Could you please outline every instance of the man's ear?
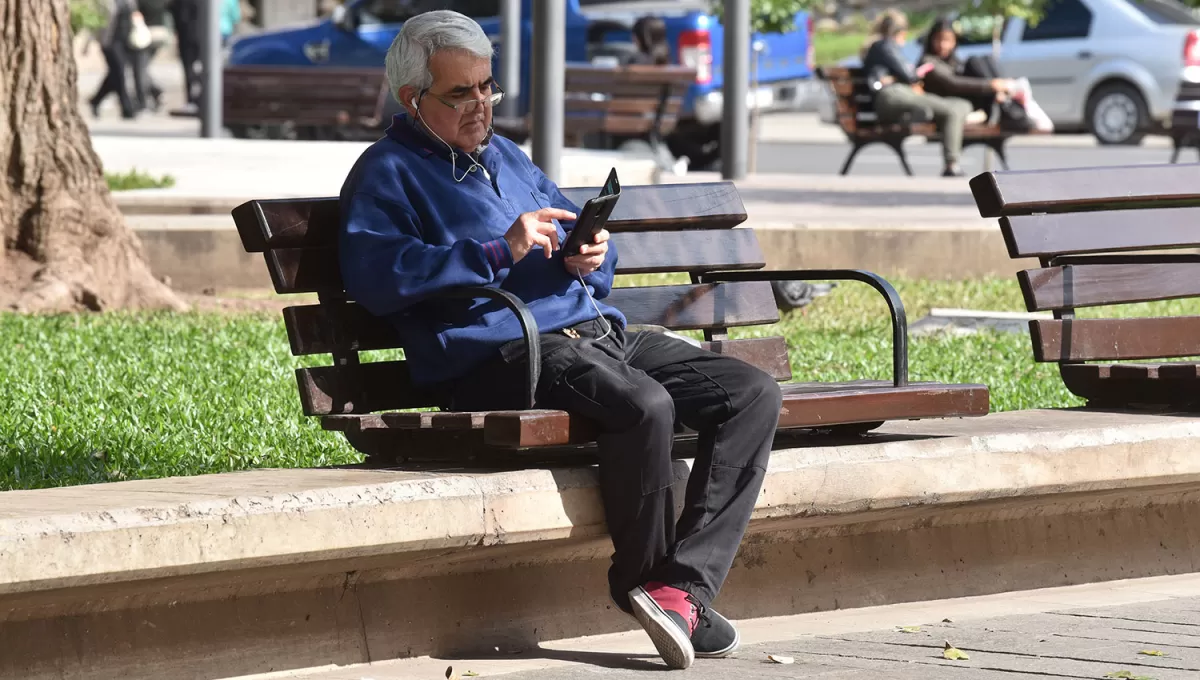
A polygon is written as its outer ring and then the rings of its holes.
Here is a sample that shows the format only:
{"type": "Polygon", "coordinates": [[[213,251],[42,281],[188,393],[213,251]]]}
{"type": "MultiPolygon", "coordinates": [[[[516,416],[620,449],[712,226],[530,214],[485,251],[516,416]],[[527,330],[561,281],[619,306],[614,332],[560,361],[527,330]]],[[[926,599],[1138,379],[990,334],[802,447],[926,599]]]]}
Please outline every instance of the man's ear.
{"type": "Polygon", "coordinates": [[[397,97],[399,102],[412,118],[416,116],[416,107],[412,102],[418,99],[419,93],[416,87],[409,86],[403,86],[397,92],[397,97]]]}

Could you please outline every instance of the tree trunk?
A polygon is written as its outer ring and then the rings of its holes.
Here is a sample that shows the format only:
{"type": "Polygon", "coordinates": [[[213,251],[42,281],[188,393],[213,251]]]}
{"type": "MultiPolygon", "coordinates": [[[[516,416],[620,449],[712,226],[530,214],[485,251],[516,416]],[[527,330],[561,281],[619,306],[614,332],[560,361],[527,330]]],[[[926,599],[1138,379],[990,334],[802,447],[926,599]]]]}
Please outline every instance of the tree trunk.
{"type": "Polygon", "coordinates": [[[0,0],[0,137],[0,167],[5,168],[7,181],[0,185],[0,231],[4,238],[4,252],[0,264],[0,306],[26,311],[62,311],[122,308],[186,308],[170,289],[151,275],[138,237],[126,225],[108,189],[78,105],[77,67],[72,48],[68,0],[0,0]]]}

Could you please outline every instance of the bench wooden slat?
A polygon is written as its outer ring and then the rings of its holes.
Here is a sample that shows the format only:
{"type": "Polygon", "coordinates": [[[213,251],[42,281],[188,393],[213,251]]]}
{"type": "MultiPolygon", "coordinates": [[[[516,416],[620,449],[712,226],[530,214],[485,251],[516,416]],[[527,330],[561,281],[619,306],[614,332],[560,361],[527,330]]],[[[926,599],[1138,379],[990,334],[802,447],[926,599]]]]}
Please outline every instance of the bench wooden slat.
{"type": "MultiPolygon", "coordinates": [[[[736,188],[730,181],[692,184],[628,186],[622,188],[622,196],[608,222],[609,231],[639,231],[715,229],[727,229],[741,224],[747,217],[744,205],[736,188]]],[[[249,252],[262,252],[270,248],[316,248],[334,245],[340,228],[338,198],[306,198],[251,201],[236,207],[232,213],[244,247],[249,252]]],[[[599,188],[562,188],[565,196],[579,207],[599,193],[599,188]]]]}
{"type": "MultiPolygon", "coordinates": [[[[621,288],[614,289],[605,301],[624,312],[630,324],[657,325],[676,330],[718,329],[746,325],[756,325],[777,322],[778,314],[769,282],[750,282],[621,288]]],[[[329,310],[320,305],[287,307],[283,311],[292,351],[297,356],[332,352],[335,348],[334,327],[340,336],[343,350],[365,351],[400,347],[398,336],[387,321],[373,316],[355,303],[343,306],[340,323],[336,323],[329,310]]]]}
{"type": "Polygon", "coordinates": [[[1030,322],[1035,360],[1044,362],[1079,361],[1112,361],[1200,356],[1200,316],[1108,319],[1039,320],[1030,322]]]}
{"type": "MultiPolygon", "coordinates": [[[[986,386],[929,384],[897,388],[884,385],[872,389],[823,384],[817,391],[785,391],[779,428],[817,428],[834,425],[911,418],[976,416],[986,414],[990,405],[986,386]]],[[[593,431],[590,421],[561,411],[515,411],[504,413],[489,413],[485,419],[484,440],[489,445],[511,449],[569,445],[590,440],[593,431]]]]}
{"type": "Polygon", "coordinates": [[[1074,394],[1088,400],[1089,405],[1098,407],[1135,405],[1194,409],[1200,402],[1200,363],[1170,363],[1166,364],[1064,364],[1059,367],[1065,385],[1074,394]]]}
{"type": "MultiPolygon", "coordinates": [[[[569,115],[573,112],[601,112],[653,118],[659,106],[659,97],[649,98],[617,98],[596,100],[592,99],[566,99],[564,103],[565,115],[569,115]]],[[[664,115],[673,116],[677,115],[683,104],[683,96],[673,96],[668,98],[664,107],[664,115]]]]}
{"type": "Polygon", "coordinates": [[[985,173],[971,179],[970,185],[982,217],[995,217],[1044,213],[1057,213],[1127,208],[1154,203],[1156,208],[1171,205],[1200,205],[1200,165],[1149,165],[1139,166],[985,173]]]}
{"type": "MultiPolygon", "coordinates": [[[[612,239],[619,253],[616,274],[686,272],[700,273],[709,271],[759,269],[766,265],[754,231],[745,229],[698,232],[626,232],[615,234],[612,239]]],[[[283,294],[322,292],[341,292],[343,288],[337,252],[334,248],[278,248],[267,251],[266,260],[276,293],[283,294]]]]}
{"type": "Polygon", "coordinates": [[[1187,247],[1200,245],[1200,231],[1196,227],[1200,219],[1200,208],[1158,208],[1152,209],[1005,217],[1000,220],[1001,229],[1011,257],[1038,257],[1072,253],[1076,254],[1187,247]]]}
{"type": "MultiPolygon", "coordinates": [[[[303,411],[307,416],[316,416],[443,406],[445,400],[432,390],[413,385],[405,360],[374,362],[353,367],[324,366],[298,369],[296,373],[303,411]]],[[[765,371],[778,381],[790,380],[792,375],[785,338],[773,337],[703,342],[702,347],[716,353],[740,359],[765,371]]]]}
{"type": "Polygon", "coordinates": [[[1151,301],[1200,296],[1200,262],[1176,263],[1156,263],[1136,262],[1125,264],[1076,264],[1068,266],[1026,270],[1017,274],[1028,310],[1037,311],[1151,301]]]}
{"type": "Polygon", "coordinates": [[[664,82],[680,87],[688,87],[695,82],[695,69],[683,66],[669,66],[633,65],[615,68],[580,65],[570,65],[565,68],[564,77],[567,92],[583,89],[590,84],[601,84],[648,83],[661,86],[664,82]]]}

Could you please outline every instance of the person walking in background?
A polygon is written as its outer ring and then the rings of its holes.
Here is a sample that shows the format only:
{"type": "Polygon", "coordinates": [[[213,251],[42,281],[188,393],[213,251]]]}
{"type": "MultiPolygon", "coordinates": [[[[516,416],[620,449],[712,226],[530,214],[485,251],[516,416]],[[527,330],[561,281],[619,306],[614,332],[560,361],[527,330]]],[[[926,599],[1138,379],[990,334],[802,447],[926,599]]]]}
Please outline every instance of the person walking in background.
{"type": "Polygon", "coordinates": [[[110,0],[108,7],[108,21],[97,37],[107,64],[107,73],[99,88],[89,102],[94,116],[98,117],[101,104],[111,94],[117,94],[123,119],[132,119],[135,115],[134,103],[127,88],[126,71],[130,63],[131,52],[129,46],[135,8],[132,0],[110,0]]]}
{"type": "Polygon", "coordinates": [[[869,86],[875,93],[875,109],[882,122],[902,122],[907,116],[922,119],[932,118],[943,139],[944,177],[960,177],[965,175],[959,165],[962,149],[965,122],[973,107],[969,101],[954,97],[943,97],[925,92],[921,80],[933,67],[927,64],[916,70],[904,59],[901,49],[907,38],[908,24],[906,16],[898,10],[890,9],[883,13],[875,28],[876,39],[868,49],[864,60],[869,86]]]}
{"type": "Polygon", "coordinates": [[[222,45],[227,45],[234,32],[241,20],[241,5],[240,0],[223,0],[221,8],[221,29],[222,45]]]}
{"type": "Polygon", "coordinates": [[[185,94],[188,105],[199,106],[200,85],[199,80],[200,44],[200,11],[199,0],[172,0],[170,10],[176,33],[179,56],[184,74],[185,94]]]}
{"type": "Polygon", "coordinates": [[[642,17],[635,22],[632,28],[633,37],[638,50],[631,60],[632,64],[655,65],[664,66],[670,62],[670,56],[665,23],[660,17],[642,17]]]}
{"type": "Polygon", "coordinates": [[[157,111],[161,108],[163,90],[154,81],[148,69],[159,49],[169,40],[169,32],[165,25],[168,0],[137,0],[137,7],[149,32],[151,42],[143,49],[132,51],[132,63],[135,103],[139,110],[149,109],[157,111]]]}

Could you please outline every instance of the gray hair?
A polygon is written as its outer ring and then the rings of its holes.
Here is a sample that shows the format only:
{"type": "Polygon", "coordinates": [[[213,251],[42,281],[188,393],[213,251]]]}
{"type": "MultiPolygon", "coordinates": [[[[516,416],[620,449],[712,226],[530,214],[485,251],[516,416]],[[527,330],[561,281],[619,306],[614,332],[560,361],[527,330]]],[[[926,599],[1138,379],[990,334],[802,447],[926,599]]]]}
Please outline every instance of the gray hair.
{"type": "Polygon", "coordinates": [[[407,20],[389,48],[386,57],[386,73],[393,96],[398,97],[399,88],[411,86],[421,90],[431,87],[432,77],[429,67],[430,58],[436,51],[448,49],[464,50],[478,57],[492,59],[493,47],[490,40],[476,21],[460,13],[448,10],[438,10],[420,14],[407,20]]]}

